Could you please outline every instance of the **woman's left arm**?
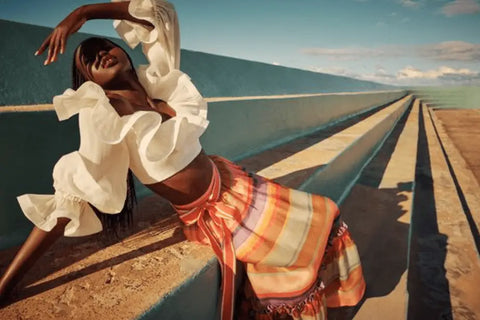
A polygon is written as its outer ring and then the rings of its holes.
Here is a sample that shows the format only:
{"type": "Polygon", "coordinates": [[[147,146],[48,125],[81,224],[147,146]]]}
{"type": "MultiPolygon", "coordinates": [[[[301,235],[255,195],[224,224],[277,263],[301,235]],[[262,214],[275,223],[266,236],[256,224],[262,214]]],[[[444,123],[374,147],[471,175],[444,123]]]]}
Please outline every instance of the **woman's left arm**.
{"type": "Polygon", "coordinates": [[[48,54],[44,64],[46,65],[55,61],[59,53],[63,54],[65,50],[67,40],[70,35],[78,31],[85,22],[92,19],[113,19],[126,20],[142,24],[142,25],[153,28],[153,26],[150,22],[133,17],[128,10],[129,2],[115,2],[113,3],[104,3],[84,5],[71,12],[65,19],[61,21],[44,41],[35,54],[36,55],[41,55],[48,47],[48,54]]]}
{"type": "Polygon", "coordinates": [[[48,232],[38,228],[35,226],[29,236],[9,266],[5,271],[4,275],[0,279],[0,305],[2,300],[6,299],[8,294],[21,279],[28,270],[32,267],[35,262],[56,240],[62,236],[66,225],[71,220],[66,218],[58,218],[56,226],[52,230],[48,232]]]}

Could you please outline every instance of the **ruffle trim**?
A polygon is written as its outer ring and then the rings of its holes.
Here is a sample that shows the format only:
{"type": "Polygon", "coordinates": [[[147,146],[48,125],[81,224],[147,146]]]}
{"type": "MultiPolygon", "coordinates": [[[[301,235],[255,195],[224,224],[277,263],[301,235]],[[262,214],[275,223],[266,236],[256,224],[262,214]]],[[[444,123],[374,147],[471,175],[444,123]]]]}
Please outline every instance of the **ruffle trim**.
{"type": "Polygon", "coordinates": [[[197,139],[204,132],[208,125],[207,114],[207,104],[190,81],[189,77],[177,70],[152,85],[160,87],[156,92],[155,98],[161,96],[177,113],[175,117],[163,122],[160,114],[155,111],[138,111],[130,115],[120,116],[111,105],[108,98],[102,88],[92,81],[85,82],[77,90],[67,89],[64,94],[54,97],[53,103],[59,120],[65,120],[78,113],[83,109],[92,108],[90,115],[90,120],[98,130],[94,131],[103,143],[110,144],[119,144],[131,129],[135,129],[140,148],[146,151],[149,145],[155,137],[159,137],[162,141],[155,147],[166,146],[162,152],[156,151],[157,155],[148,158],[152,161],[157,161],[162,158],[161,154],[165,157],[172,152],[178,139],[179,132],[184,127],[189,126],[188,133],[194,133],[197,139]],[[163,89],[168,83],[176,86],[166,86],[174,89],[163,89]]]}
{"type": "MultiPolygon", "coordinates": [[[[129,4],[128,10],[133,17],[150,22],[154,28],[149,28],[141,24],[126,20],[115,20],[113,25],[118,34],[127,44],[132,49],[136,47],[139,43],[143,43],[143,50],[151,64],[152,68],[162,75],[173,69],[179,69],[180,63],[180,41],[178,19],[174,6],[169,2],[161,0],[132,0],[129,4]]],[[[125,1],[123,0],[111,0],[114,2],[125,1]]]]}
{"type": "MultiPolygon", "coordinates": [[[[115,20],[113,24],[118,33],[127,44],[133,49],[141,42],[146,43],[154,43],[158,38],[158,27],[154,13],[154,5],[151,0],[131,0],[129,4],[129,12],[134,18],[145,20],[151,23],[155,27],[150,30],[148,28],[137,23],[125,20],[115,20]]],[[[112,2],[122,2],[128,0],[112,0],[112,2]]],[[[167,4],[174,10],[172,4],[165,2],[167,4]]]]}
{"type": "MultiPolygon", "coordinates": [[[[26,217],[39,228],[46,231],[53,229],[60,217],[67,218],[71,220],[66,226],[64,236],[83,236],[93,234],[102,230],[101,222],[89,204],[90,203],[103,212],[114,214],[121,211],[125,202],[126,184],[125,175],[119,174],[112,178],[108,179],[108,173],[104,171],[98,172],[91,169],[89,161],[78,152],[72,152],[62,157],[55,166],[53,172],[55,195],[49,195],[27,194],[17,197],[20,206],[26,217]]],[[[118,159],[117,164],[126,168],[127,159],[118,159]]]]}
{"type": "Polygon", "coordinates": [[[58,192],[54,195],[45,195],[27,194],[17,197],[20,206],[26,217],[35,225],[39,228],[47,232],[52,230],[57,223],[57,218],[67,218],[71,220],[65,227],[64,235],[72,237],[85,236],[93,234],[102,231],[102,224],[91,207],[84,200],[58,192]]]}

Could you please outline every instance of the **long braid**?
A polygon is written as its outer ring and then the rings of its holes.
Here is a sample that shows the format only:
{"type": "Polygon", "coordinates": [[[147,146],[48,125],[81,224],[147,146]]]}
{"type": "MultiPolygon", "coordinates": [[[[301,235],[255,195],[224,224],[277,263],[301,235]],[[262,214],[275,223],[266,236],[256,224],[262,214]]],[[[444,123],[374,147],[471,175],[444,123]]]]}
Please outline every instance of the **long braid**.
{"type": "MultiPolygon", "coordinates": [[[[133,212],[137,203],[133,174],[131,170],[128,170],[127,179],[127,192],[125,202],[122,210],[117,214],[107,214],[102,212],[92,205],[90,205],[97,215],[102,223],[104,231],[109,236],[114,234],[118,236],[117,232],[121,229],[129,229],[133,224],[133,212]]],[[[75,57],[72,64],[72,87],[75,91],[87,80],[78,69],[75,62],[75,57]]],[[[85,40],[79,45],[75,51],[75,54],[81,46],[89,41],[99,41],[97,40],[107,41],[117,46],[119,46],[109,40],[101,38],[92,37],[85,40]]],[[[131,64],[133,70],[133,63],[129,55],[127,54],[131,64]]]]}

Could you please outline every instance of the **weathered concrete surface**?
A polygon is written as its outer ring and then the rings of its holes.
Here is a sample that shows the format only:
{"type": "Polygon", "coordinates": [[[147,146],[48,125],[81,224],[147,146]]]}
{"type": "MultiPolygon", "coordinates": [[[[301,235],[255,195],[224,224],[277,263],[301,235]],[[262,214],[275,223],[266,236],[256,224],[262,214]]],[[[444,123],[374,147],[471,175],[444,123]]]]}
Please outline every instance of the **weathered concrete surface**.
{"type": "Polygon", "coordinates": [[[378,153],[365,169],[349,195],[340,207],[342,216],[348,225],[359,250],[367,286],[364,302],[355,308],[346,308],[335,310],[330,310],[330,319],[347,319],[351,318],[371,320],[378,319],[406,319],[407,291],[406,293],[408,236],[413,194],[413,185],[415,177],[415,169],[417,148],[419,100],[415,100],[410,112],[404,115],[378,153]]]}
{"type": "Polygon", "coordinates": [[[452,168],[454,177],[458,185],[461,201],[474,236],[477,248],[480,254],[480,237],[479,233],[480,227],[480,139],[480,110],[435,110],[429,109],[430,115],[434,123],[435,128],[452,168]],[[468,164],[465,160],[464,157],[468,158],[468,164]],[[437,117],[438,113],[441,118],[437,117]]]}
{"type": "Polygon", "coordinates": [[[398,121],[411,104],[412,96],[407,96],[392,104],[391,109],[389,107],[372,116],[373,120],[369,122],[369,126],[364,125],[363,129],[353,133],[355,138],[353,142],[349,144],[345,151],[338,154],[332,162],[327,166],[317,171],[306,181],[300,186],[300,190],[312,193],[318,193],[329,197],[337,202],[342,202],[348,194],[365,166],[377,152],[379,148],[393,129],[398,121]]]}
{"type": "MultiPolygon", "coordinates": [[[[111,241],[95,236],[79,238],[62,238],[39,260],[19,285],[19,289],[7,305],[0,309],[0,319],[96,319],[101,315],[102,320],[133,319],[156,303],[158,298],[171,292],[188,278],[200,271],[212,257],[212,252],[209,247],[195,245],[186,241],[180,228],[180,222],[173,213],[173,209],[159,197],[153,196],[140,201],[134,229],[128,233],[121,233],[121,241],[115,240],[111,241]]],[[[0,270],[3,272],[17,249],[0,251],[0,270]]],[[[214,297],[205,297],[204,303],[216,303],[214,297]]],[[[217,273],[210,275],[212,282],[218,281],[217,273]]]]}
{"type": "Polygon", "coordinates": [[[448,319],[452,317],[458,319],[476,319],[480,313],[480,306],[478,298],[480,294],[480,262],[470,227],[440,145],[427,109],[423,105],[421,121],[422,120],[420,140],[423,144],[419,143],[419,153],[424,153],[417,166],[414,212],[412,219],[412,231],[408,280],[409,300],[408,319],[448,319]]]}
{"type": "Polygon", "coordinates": [[[305,149],[285,157],[279,161],[257,172],[261,175],[267,176],[273,179],[279,178],[297,172],[314,168],[319,168],[327,164],[337,157],[351,145],[356,140],[400,107],[409,98],[405,98],[375,113],[369,117],[343,130],[332,135],[328,130],[322,131],[323,137],[319,137],[321,141],[305,149]],[[328,140],[323,138],[328,136],[328,140]]]}
{"type": "Polygon", "coordinates": [[[219,101],[209,103],[209,127],[200,140],[207,153],[218,154],[231,159],[237,160],[242,159],[316,131],[321,128],[376,107],[389,103],[405,96],[406,92],[402,90],[395,91],[346,93],[314,95],[291,98],[269,98],[245,100],[219,101]]]}

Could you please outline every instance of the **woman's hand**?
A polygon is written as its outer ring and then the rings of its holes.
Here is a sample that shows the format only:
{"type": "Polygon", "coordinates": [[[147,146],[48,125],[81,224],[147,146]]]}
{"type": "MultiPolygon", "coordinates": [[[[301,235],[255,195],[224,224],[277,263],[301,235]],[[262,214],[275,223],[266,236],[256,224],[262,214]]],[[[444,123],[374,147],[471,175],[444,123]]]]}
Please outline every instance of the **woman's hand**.
{"type": "Polygon", "coordinates": [[[62,54],[64,53],[68,37],[72,34],[78,31],[81,27],[87,20],[80,7],[71,13],[62,21],[58,24],[48,37],[47,37],[39,48],[35,55],[40,55],[48,48],[48,54],[44,64],[44,66],[57,60],[57,56],[59,52],[62,54]]]}

